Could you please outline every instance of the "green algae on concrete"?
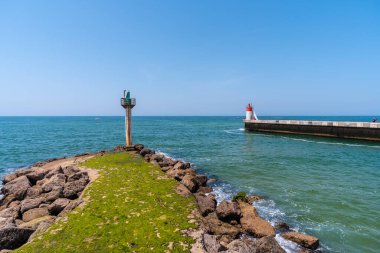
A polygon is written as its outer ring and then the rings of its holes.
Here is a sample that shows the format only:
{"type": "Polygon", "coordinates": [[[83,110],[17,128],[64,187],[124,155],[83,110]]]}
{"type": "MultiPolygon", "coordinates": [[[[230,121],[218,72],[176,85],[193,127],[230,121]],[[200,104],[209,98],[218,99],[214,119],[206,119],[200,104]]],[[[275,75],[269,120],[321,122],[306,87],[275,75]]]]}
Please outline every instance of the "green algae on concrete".
{"type": "Polygon", "coordinates": [[[85,191],[83,196],[86,200],[84,207],[79,207],[67,216],[67,220],[62,220],[53,225],[46,233],[20,248],[16,252],[143,252],[189,252],[193,240],[180,232],[196,225],[190,224],[187,217],[196,205],[193,197],[186,198],[177,194],[174,189],[179,183],[171,179],[166,178],[164,173],[157,166],[147,163],[141,158],[122,152],[96,157],[87,161],[82,165],[90,168],[97,169],[100,176],[85,191]]]}

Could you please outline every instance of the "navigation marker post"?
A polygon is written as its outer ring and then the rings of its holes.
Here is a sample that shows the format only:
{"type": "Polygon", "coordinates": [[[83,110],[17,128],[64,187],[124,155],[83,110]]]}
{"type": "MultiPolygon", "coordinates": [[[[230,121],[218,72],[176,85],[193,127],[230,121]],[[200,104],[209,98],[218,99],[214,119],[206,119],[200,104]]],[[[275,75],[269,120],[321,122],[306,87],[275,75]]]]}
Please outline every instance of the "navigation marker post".
{"type": "Polygon", "coordinates": [[[125,110],[126,111],[125,118],[126,139],[126,146],[127,148],[132,146],[131,127],[131,119],[132,109],[136,104],[136,99],[130,97],[130,91],[128,91],[124,90],[124,95],[121,99],[121,105],[125,110]]]}

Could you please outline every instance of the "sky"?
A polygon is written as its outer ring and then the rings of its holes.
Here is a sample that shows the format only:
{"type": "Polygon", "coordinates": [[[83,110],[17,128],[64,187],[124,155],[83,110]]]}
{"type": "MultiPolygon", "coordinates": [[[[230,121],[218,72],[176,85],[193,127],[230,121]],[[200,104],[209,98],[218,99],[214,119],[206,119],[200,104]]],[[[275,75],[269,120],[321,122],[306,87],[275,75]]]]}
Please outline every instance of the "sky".
{"type": "Polygon", "coordinates": [[[138,102],[133,111],[133,115],[185,115],[244,115],[246,103],[253,101],[257,115],[380,115],[380,0],[248,0],[244,1],[202,0],[170,0],[90,1],[78,0],[56,1],[2,0],[0,4],[0,116],[97,115],[124,115],[120,100],[124,89],[129,89],[138,102]]]}

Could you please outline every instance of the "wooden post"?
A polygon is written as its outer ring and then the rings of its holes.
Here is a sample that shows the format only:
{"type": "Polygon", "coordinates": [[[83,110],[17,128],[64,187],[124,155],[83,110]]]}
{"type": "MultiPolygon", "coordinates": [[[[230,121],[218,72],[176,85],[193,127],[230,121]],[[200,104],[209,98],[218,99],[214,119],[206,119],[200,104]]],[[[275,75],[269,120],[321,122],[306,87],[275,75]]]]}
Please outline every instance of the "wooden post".
{"type": "Polygon", "coordinates": [[[126,115],[125,119],[126,129],[126,145],[127,147],[132,145],[131,130],[131,108],[132,107],[128,106],[126,108],[126,115]]]}

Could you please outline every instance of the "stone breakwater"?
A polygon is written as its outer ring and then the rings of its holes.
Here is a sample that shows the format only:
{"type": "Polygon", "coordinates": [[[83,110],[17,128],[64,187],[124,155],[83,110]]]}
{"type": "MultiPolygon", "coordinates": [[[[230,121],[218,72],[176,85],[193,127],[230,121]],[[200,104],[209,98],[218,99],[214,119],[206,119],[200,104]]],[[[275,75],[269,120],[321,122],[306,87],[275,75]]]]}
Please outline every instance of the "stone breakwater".
{"type": "Polygon", "coordinates": [[[153,150],[144,148],[142,145],[135,145],[137,152],[143,157],[145,161],[152,163],[160,167],[167,176],[181,182],[176,190],[180,194],[186,197],[195,197],[199,209],[195,215],[199,223],[199,229],[192,252],[222,252],[229,253],[238,252],[242,253],[249,252],[265,252],[280,253],[285,252],[274,238],[278,233],[285,239],[296,243],[299,247],[299,252],[316,252],[319,245],[319,239],[310,235],[305,234],[290,230],[286,223],[278,223],[275,228],[267,221],[260,217],[252,203],[261,199],[259,196],[249,196],[244,193],[240,193],[235,196],[232,201],[224,201],[217,203],[212,187],[208,186],[210,183],[216,181],[202,174],[197,174],[189,162],[179,161],[158,153],[153,150]]]}
{"type": "Polygon", "coordinates": [[[85,154],[71,158],[53,159],[43,162],[39,162],[28,168],[18,170],[11,174],[7,175],[3,178],[3,186],[1,190],[3,196],[0,202],[0,248],[1,252],[6,252],[17,248],[29,241],[45,232],[55,221],[63,218],[71,211],[82,203],[81,194],[88,184],[94,175],[88,169],[77,167],[77,163],[94,156],[85,154]]]}

